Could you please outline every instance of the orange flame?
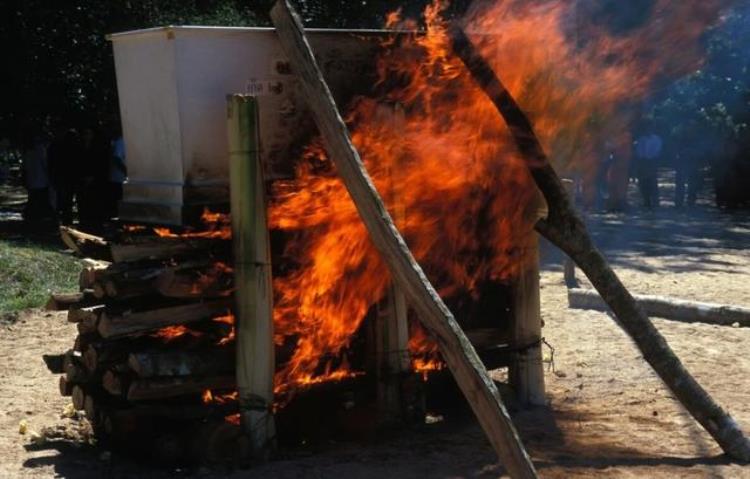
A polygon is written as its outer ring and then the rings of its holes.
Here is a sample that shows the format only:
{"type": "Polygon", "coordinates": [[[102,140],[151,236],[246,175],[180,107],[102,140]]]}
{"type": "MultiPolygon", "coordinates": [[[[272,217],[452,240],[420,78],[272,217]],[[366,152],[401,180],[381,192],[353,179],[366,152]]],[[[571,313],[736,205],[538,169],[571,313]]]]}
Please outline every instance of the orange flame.
{"type": "Polygon", "coordinates": [[[231,220],[229,215],[215,212],[211,212],[208,208],[205,208],[201,216],[201,220],[204,224],[205,230],[197,231],[189,231],[181,233],[175,233],[170,228],[164,227],[152,227],[154,233],[161,237],[165,237],[174,238],[178,237],[187,238],[231,239],[231,220]]]}
{"type": "MultiPolygon", "coordinates": [[[[354,142],[380,194],[417,260],[444,298],[460,290],[474,292],[482,281],[500,281],[515,277],[528,259],[526,252],[536,218],[531,210],[537,191],[498,112],[451,51],[446,21],[440,18],[448,2],[436,1],[425,10],[426,32],[390,43],[378,64],[378,98],[359,98],[346,116],[354,142]]],[[[686,73],[700,64],[699,36],[717,17],[720,0],[675,2],[656,0],[652,11],[659,14],[658,21],[645,22],[627,34],[614,34],[594,22],[577,24],[577,2],[521,1],[493,2],[472,10],[465,19],[465,30],[533,121],[537,134],[559,170],[584,175],[592,175],[598,162],[597,144],[607,139],[628,145],[627,129],[634,103],[644,97],[660,76],[686,73]],[[584,32],[587,40],[582,43],[575,32],[584,32]]],[[[340,371],[316,374],[323,357],[341,356],[372,305],[382,298],[390,281],[388,271],[371,243],[355,207],[319,141],[309,146],[293,180],[276,183],[270,211],[271,227],[288,231],[293,238],[283,254],[300,264],[291,274],[274,278],[276,343],[296,337],[295,355],[276,375],[276,391],[329,378],[340,371]]],[[[418,371],[436,368],[435,347],[426,336],[413,338],[414,366],[418,371]]],[[[398,11],[388,16],[388,26],[413,29],[416,23],[402,20],[398,11]]]]}
{"type": "Polygon", "coordinates": [[[218,345],[223,346],[228,344],[234,341],[236,336],[236,329],[235,316],[230,312],[226,315],[222,316],[213,318],[213,321],[227,324],[231,326],[230,332],[219,340],[218,345]]]}
{"type": "Polygon", "coordinates": [[[236,391],[230,393],[218,394],[214,394],[211,389],[205,389],[202,394],[202,402],[207,405],[224,405],[238,400],[238,392],[236,391]]]}
{"type": "Polygon", "coordinates": [[[170,342],[182,337],[186,335],[190,335],[194,337],[199,336],[199,333],[191,330],[183,325],[175,325],[171,326],[167,326],[160,329],[151,335],[152,336],[160,339],[166,342],[170,342]]]}

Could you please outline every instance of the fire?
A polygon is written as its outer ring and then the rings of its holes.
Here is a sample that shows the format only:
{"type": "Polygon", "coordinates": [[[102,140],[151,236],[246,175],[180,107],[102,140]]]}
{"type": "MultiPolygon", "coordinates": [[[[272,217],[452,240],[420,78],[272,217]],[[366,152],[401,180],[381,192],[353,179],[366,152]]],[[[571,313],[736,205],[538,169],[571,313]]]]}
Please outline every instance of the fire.
{"type": "Polygon", "coordinates": [[[236,391],[230,393],[218,394],[214,394],[211,389],[205,389],[202,394],[202,402],[207,405],[223,405],[238,401],[238,392],[236,391]]]}
{"type": "Polygon", "coordinates": [[[175,233],[170,228],[164,227],[156,227],[152,228],[155,234],[161,237],[177,238],[175,237],[190,238],[231,239],[231,220],[229,215],[216,212],[211,212],[208,208],[204,208],[201,219],[205,229],[200,231],[188,231],[181,233],[175,233]]]}
{"type": "MultiPolygon", "coordinates": [[[[447,2],[437,1],[425,10],[426,32],[393,42],[378,62],[379,80],[375,97],[357,98],[346,115],[353,139],[373,181],[413,253],[443,298],[464,290],[474,294],[482,281],[504,281],[513,278],[529,259],[526,253],[535,218],[532,211],[537,190],[499,114],[451,51],[446,21],[441,17],[447,2]]],[[[646,21],[624,34],[602,26],[602,21],[579,22],[578,2],[530,1],[488,2],[468,12],[463,27],[531,118],[540,139],[560,171],[585,177],[595,175],[600,143],[607,139],[627,146],[629,139],[626,134],[635,102],[644,98],[659,78],[688,72],[700,64],[699,36],[717,17],[719,0],[675,2],[655,0],[653,10],[660,15],[657,21],[646,21]]],[[[270,226],[288,232],[291,237],[283,254],[299,266],[290,273],[274,278],[276,344],[292,339],[297,342],[293,357],[276,374],[277,391],[330,378],[346,368],[318,373],[323,357],[341,357],[371,306],[382,298],[390,282],[388,271],[370,241],[356,209],[319,141],[309,146],[293,180],[276,183],[270,211],[270,226]]],[[[415,369],[426,370],[435,367],[435,346],[425,337],[411,340],[415,369]]],[[[397,12],[388,16],[390,28],[414,29],[416,23],[402,20],[397,12]]]]}
{"type": "Polygon", "coordinates": [[[229,334],[221,338],[218,343],[219,346],[223,346],[228,344],[234,341],[236,336],[236,329],[235,316],[230,312],[228,312],[227,315],[213,318],[213,321],[222,323],[230,325],[231,327],[229,334]]]}
{"type": "Polygon", "coordinates": [[[170,342],[182,337],[189,335],[196,337],[200,334],[191,330],[183,325],[174,325],[172,326],[167,326],[160,329],[151,335],[152,336],[160,339],[166,342],[170,342]]]}
{"type": "Polygon", "coordinates": [[[410,331],[409,349],[412,360],[412,367],[414,371],[421,374],[424,380],[427,380],[428,376],[431,372],[444,370],[445,364],[440,357],[437,345],[427,334],[423,328],[415,324],[410,331]]]}

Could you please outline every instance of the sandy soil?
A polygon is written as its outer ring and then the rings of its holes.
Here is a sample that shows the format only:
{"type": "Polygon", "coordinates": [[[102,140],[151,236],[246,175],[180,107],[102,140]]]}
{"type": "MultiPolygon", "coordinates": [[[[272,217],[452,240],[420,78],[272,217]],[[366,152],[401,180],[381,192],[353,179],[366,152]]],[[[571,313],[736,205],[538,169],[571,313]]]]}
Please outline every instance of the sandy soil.
{"type": "MultiPolygon", "coordinates": [[[[750,467],[729,462],[705,432],[682,410],[644,362],[630,340],[605,313],[568,310],[558,255],[545,253],[542,278],[542,305],[546,339],[555,348],[554,369],[546,373],[550,407],[515,412],[514,417],[541,476],[546,478],[641,477],[750,478],[750,467]]],[[[150,469],[81,442],[87,439],[81,420],[60,417],[68,401],[59,397],[56,380],[45,369],[40,354],[64,350],[75,335],[74,328],[58,313],[30,312],[0,322],[0,478],[196,477],[363,478],[415,478],[498,477],[503,473],[477,424],[470,418],[455,418],[364,444],[333,444],[316,454],[289,453],[275,462],[247,471],[163,471],[150,469]],[[50,426],[58,438],[36,446],[18,427],[23,419],[34,432],[50,426]]],[[[750,218],[700,209],[687,214],[664,208],[661,212],[591,218],[592,230],[632,291],[750,306],[750,218]]],[[[654,320],[693,374],[744,427],[750,432],[750,329],[654,320]]]]}

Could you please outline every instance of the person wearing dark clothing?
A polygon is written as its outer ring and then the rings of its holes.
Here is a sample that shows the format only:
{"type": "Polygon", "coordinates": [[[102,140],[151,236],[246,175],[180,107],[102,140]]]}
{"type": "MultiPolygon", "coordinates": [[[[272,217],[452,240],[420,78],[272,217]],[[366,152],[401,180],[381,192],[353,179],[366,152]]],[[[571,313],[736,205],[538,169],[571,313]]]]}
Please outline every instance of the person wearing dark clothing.
{"type": "Polygon", "coordinates": [[[643,205],[647,208],[659,207],[658,167],[658,163],[661,153],[663,144],[661,138],[656,134],[652,133],[641,135],[637,140],[635,146],[635,167],[638,180],[638,186],[643,199],[643,205]]]}
{"type": "Polygon", "coordinates": [[[68,225],[73,223],[73,209],[80,183],[81,161],[82,152],[78,134],[75,130],[71,129],[61,132],[55,136],[48,149],[48,158],[51,183],[55,191],[57,211],[62,224],[68,225]]]}
{"type": "Polygon", "coordinates": [[[89,229],[99,229],[106,218],[107,208],[106,199],[108,195],[107,191],[109,172],[109,164],[110,148],[108,143],[94,128],[85,128],[82,135],[81,179],[79,184],[78,201],[79,217],[81,224],[89,229]]]}
{"type": "Polygon", "coordinates": [[[695,205],[698,193],[702,189],[704,178],[703,165],[697,155],[691,154],[686,155],[681,155],[677,158],[675,182],[675,206],[679,208],[685,204],[686,194],[687,191],[687,204],[690,208],[695,205]]]}
{"type": "Polygon", "coordinates": [[[112,140],[109,170],[109,193],[108,218],[113,218],[117,216],[118,210],[117,210],[119,202],[123,197],[123,184],[127,177],[126,157],[124,141],[122,135],[118,133],[113,141],[112,140]]]}
{"type": "Polygon", "coordinates": [[[23,172],[24,184],[28,193],[28,201],[24,213],[24,219],[31,221],[36,221],[53,217],[53,213],[50,202],[49,193],[50,180],[48,172],[47,149],[41,136],[36,135],[24,142],[23,155],[23,172]]]}

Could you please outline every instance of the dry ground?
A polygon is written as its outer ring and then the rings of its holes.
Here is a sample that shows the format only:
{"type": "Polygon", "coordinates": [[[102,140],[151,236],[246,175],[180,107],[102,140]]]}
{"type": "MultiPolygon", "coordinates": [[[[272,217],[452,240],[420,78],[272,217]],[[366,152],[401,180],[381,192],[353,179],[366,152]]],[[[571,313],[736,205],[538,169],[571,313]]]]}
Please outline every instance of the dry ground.
{"type": "MultiPolygon", "coordinates": [[[[697,424],[675,402],[641,358],[636,348],[605,313],[568,310],[558,259],[554,255],[545,255],[542,283],[542,305],[546,339],[555,347],[555,371],[546,372],[550,407],[515,413],[515,418],[542,478],[641,477],[750,478],[750,467],[730,463],[697,424]]],[[[29,312],[12,324],[0,322],[0,478],[190,477],[369,478],[411,478],[498,477],[502,471],[482,434],[471,418],[450,420],[366,444],[331,445],[317,455],[288,454],[285,458],[249,471],[157,471],[131,463],[128,459],[64,438],[39,446],[30,446],[29,434],[19,435],[19,421],[26,420],[33,431],[59,424],[72,437],[79,434],[77,420],[60,418],[67,401],[59,397],[55,379],[44,370],[41,353],[65,350],[76,333],[60,314],[29,312]]],[[[665,209],[659,212],[593,218],[591,228],[633,292],[672,295],[680,298],[750,305],[750,218],[703,209],[688,213],[665,209]]],[[[656,319],[656,324],[696,377],[740,423],[746,431],[750,431],[750,329],[673,322],[656,319]]]]}

